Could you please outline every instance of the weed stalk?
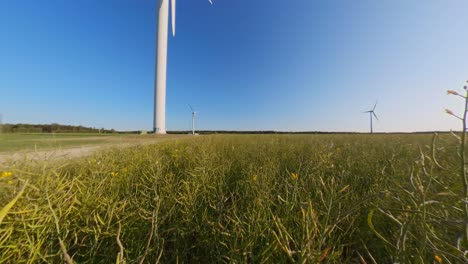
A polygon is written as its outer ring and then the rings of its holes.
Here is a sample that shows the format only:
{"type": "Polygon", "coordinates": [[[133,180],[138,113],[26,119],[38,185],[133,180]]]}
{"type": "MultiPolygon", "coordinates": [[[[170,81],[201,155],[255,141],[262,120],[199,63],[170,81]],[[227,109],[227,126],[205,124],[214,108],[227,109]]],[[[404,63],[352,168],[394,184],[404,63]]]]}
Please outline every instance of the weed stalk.
{"type": "Polygon", "coordinates": [[[468,92],[465,85],[465,109],[464,109],[462,126],[463,128],[461,137],[460,150],[460,155],[461,169],[460,174],[462,178],[464,190],[463,203],[464,211],[465,215],[464,224],[465,225],[464,236],[465,246],[468,245],[468,180],[466,176],[466,160],[465,156],[466,136],[466,125],[468,109],[468,92]]]}
{"type": "Polygon", "coordinates": [[[460,144],[459,146],[460,168],[460,175],[462,179],[463,187],[463,197],[462,197],[464,216],[464,222],[463,238],[465,249],[468,244],[468,186],[467,169],[466,165],[467,165],[465,152],[466,144],[467,117],[468,113],[468,86],[464,85],[464,91],[465,95],[464,96],[453,90],[448,90],[446,94],[458,96],[463,98],[465,104],[463,113],[462,117],[457,116],[450,110],[446,109],[446,113],[455,117],[459,119],[462,123],[462,127],[461,136],[459,139],[460,144]]]}

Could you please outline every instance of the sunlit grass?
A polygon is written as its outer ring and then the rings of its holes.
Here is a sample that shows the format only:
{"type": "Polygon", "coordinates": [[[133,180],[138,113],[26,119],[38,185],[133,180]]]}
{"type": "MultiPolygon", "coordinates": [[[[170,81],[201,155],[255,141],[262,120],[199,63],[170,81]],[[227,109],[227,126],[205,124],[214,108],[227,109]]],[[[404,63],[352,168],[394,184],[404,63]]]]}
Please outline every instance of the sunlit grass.
{"type": "Polygon", "coordinates": [[[22,261],[96,263],[126,262],[131,263],[179,262],[198,263],[229,262],[261,262],[282,263],[286,262],[367,263],[431,263],[439,260],[445,263],[459,263],[461,254],[455,245],[460,234],[462,218],[456,148],[458,143],[449,134],[434,138],[430,135],[388,135],[238,136],[220,135],[202,137],[104,152],[80,160],[54,163],[34,161],[11,164],[0,171],[11,172],[8,177],[0,178],[0,206],[4,208],[0,230],[0,262],[16,263],[22,261]]]}
{"type": "Polygon", "coordinates": [[[170,135],[164,138],[153,135],[120,134],[79,133],[7,133],[1,134],[0,132],[0,152],[6,153],[22,151],[46,151],[69,148],[94,145],[115,144],[121,144],[150,141],[160,141],[164,139],[183,137],[185,135],[170,135]]]}
{"type": "Polygon", "coordinates": [[[96,144],[101,144],[109,142],[108,137],[116,137],[116,135],[103,134],[71,133],[31,133],[27,134],[15,133],[0,133],[0,152],[24,151],[41,150],[45,150],[76,146],[96,144]]]}

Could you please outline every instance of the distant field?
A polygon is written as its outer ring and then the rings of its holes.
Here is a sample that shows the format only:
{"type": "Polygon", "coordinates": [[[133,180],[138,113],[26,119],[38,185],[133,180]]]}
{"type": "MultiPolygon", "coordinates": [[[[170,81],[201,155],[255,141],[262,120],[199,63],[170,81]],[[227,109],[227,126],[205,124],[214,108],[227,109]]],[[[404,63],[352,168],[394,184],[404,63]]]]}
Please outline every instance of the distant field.
{"type": "Polygon", "coordinates": [[[61,148],[71,147],[75,146],[95,144],[102,144],[108,142],[110,138],[114,136],[99,134],[60,134],[48,134],[44,133],[42,134],[38,133],[36,134],[0,134],[0,152],[6,152],[38,149],[39,150],[61,148]]]}
{"type": "MultiPolygon", "coordinates": [[[[26,134],[14,133],[9,134],[0,134],[0,152],[30,151],[37,150],[50,150],[83,146],[126,143],[148,141],[161,138],[161,137],[149,135],[119,134],[78,133],[30,133],[26,134]]],[[[167,138],[176,137],[182,137],[175,135],[173,136],[167,136],[167,138]]]]}
{"type": "Polygon", "coordinates": [[[0,263],[42,262],[47,263],[64,263],[66,259],[79,263],[325,263],[466,263],[460,238],[463,215],[456,140],[453,136],[446,134],[435,137],[428,135],[220,135],[193,137],[156,144],[109,150],[88,157],[60,163],[23,161],[1,167],[0,190],[0,263]]]}

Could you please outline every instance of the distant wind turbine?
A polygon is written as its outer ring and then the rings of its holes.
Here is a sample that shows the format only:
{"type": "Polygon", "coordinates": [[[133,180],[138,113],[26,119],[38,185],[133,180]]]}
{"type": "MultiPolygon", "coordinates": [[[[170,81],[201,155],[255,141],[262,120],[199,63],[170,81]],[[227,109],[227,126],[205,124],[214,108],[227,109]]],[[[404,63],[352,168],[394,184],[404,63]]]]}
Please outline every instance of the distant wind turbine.
{"type": "MultiPolygon", "coordinates": [[[[166,134],[166,124],[165,120],[166,116],[166,89],[167,67],[167,54],[168,34],[169,12],[169,0],[158,0],[158,11],[157,40],[156,63],[155,93],[154,116],[154,122],[153,129],[155,134],[166,134]]],[[[175,36],[176,8],[176,0],[171,0],[171,7],[172,29],[173,36],[175,36]]],[[[211,5],[213,0],[208,0],[211,5]]]]}
{"type": "Polygon", "coordinates": [[[373,117],[374,117],[378,120],[379,120],[376,114],[375,115],[375,111],[377,104],[377,100],[373,108],[371,109],[373,110],[366,111],[362,113],[369,113],[370,119],[370,133],[373,134],[373,117]]]}
{"type": "Polygon", "coordinates": [[[195,112],[195,111],[191,105],[188,106],[190,107],[192,114],[192,135],[195,135],[195,119],[197,112],[195,112]]]}

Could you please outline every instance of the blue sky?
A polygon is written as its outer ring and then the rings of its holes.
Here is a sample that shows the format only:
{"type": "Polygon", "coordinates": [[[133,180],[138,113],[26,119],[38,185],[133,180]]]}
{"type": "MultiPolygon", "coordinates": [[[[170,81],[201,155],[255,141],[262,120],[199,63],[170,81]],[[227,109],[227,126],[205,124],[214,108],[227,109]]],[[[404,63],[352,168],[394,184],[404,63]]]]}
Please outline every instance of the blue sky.
{"type": "MultiPolygon", "coordinates": [[[[458,129],[457,121],[443,113],[443,107],[461,111],[462,102],[445,94],[446,89],[460,89],[468,78],[468,1],[464,0],[286,0],[215,0],[211,7],[207,0],[177,0],[177,36],[169,39],[167,101],[167,130],[189,130],[191,119],[189,103],[199,111],[198,124],[199,129],[261,130],[301,131],[308,130],[337,131],[369,131],[368,116],[361,113],[380,101],[376,111],[380,119],[375,125],[375,131],[409,131],[458,129]]],[[[85,0],[75,1],[53,0],[0,0],[0,109],[5,122],[78,124],[124,130],[151,129],[153,112],[156,18],[156,0],[85,0]]]]}

